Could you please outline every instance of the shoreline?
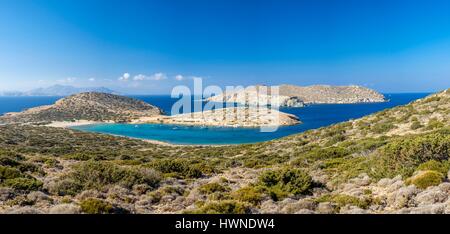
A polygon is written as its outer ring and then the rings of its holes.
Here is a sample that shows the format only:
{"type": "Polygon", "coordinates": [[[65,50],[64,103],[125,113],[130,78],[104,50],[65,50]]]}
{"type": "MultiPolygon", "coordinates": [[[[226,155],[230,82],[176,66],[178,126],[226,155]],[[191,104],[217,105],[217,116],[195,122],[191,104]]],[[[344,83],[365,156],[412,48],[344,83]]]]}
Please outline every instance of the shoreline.
{"type": "MultiPolygon", "coordinates": [[[[234,145],[235,144],[179,144],[171,143],[163,141],[151,139],[146,139],[115,134],[102,133],[98,132],[84,131],[89,133],[102,134],[109,135],[117,137],[122,137],[130,139],[138,140],[153,144],[165,146],[176,147],[218,147],[234,145]]],[[[43,126],[49,127],[62,128],[75,130],[80,131],[83,131],[81,130],[71,128],[81,126],[99,124],[117,124],[113,122],[87,121],[89,120],[78,120],[76,121],[56,121],[51,123],[43,126]]],[[[133,123],[129,122],[123,124],[146,124],[144,123],[133,123]]],[[[177,125],[175,124],[166,124],[169,125],[177,125]]],[[[151,122],[147,124],[152,124],[151,122]]],[[[217,126],[218,128],[222,126],[217,126]]],[[[239,143],[235,145],[240,145],[239,143]]],[[[211,127],[217,127],[213,126],[211,127]]],[[[247,144],[249,143],[244,143],[247,144]]]]}
{"type": "Polygon", "coordinates": [[[99,124],[112,123],[112,122],[91,121],[87,120],[77,120],[75,121],[54,121],[49,124],[44,125],[44,126],[51,127],[64,128],[68,128],[87,125],[99,124]]]}

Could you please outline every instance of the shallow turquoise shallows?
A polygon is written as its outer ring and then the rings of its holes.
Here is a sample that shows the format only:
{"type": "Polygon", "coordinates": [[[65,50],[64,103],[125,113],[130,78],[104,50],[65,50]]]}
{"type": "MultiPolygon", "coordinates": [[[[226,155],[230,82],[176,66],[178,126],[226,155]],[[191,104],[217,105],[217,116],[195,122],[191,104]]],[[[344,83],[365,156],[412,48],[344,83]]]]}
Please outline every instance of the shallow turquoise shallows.
{"type": "Polygon", "coordinates": [[[240,128],[218,127],[200,127],[173,125],[151,124],[140,124],[136,125],[130,124],[96,124],[94,125],[88,125],[73,127],[75,129],[86,131],[103,133],[126,136],[135,138],[156,140],[176,144],[236,144],[249,143],[269,140],[274,138],[274,134],[281,136],[278,132],[272,133],[263,133],[259,132],[259,128],[240,128]]]}
{"type": "MultiPolygon", "coordinates": [[[[427,94],[413,93],[415,94],[386,94],[386,97],[391,101],[383,103],[351,104],[312,105],[302,108],[286,108],[281,111],[293,114],[299,117],[303,123],[298,125],[292,126],[280,127],[278,131],[269,133],[260,132],[258,128],[236,128],[214,127],[199,127],[153,124],[142,124],[138,125],[128,124],[102,124],[79,126],[73,128],[78,130],[118,135],[143,139],[156,140],[176,144],[212,145],[223,144],[238,144],[260,142],[270,140],[297,133],[303,132],[310,129],[314,129],[357,118],[388,108],[409,103],[409,102],[426,96],[427,94]]],[[[157,96],[137,96],[137,98],[161,107],[168,113],[171,106],[175,101],[169,97],[157,96]]]]}

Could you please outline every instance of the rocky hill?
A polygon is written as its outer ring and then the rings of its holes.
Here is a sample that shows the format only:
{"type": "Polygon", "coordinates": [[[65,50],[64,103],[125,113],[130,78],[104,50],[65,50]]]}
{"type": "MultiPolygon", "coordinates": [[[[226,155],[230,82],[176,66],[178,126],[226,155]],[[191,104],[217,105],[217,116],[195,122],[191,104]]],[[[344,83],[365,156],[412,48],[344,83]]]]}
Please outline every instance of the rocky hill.
{"type": "Polygon", "coordinates": [[[334,104],[357,103],[378,102],[382,102],[386,101],[385,97],[381,94],[373,90],[359,86],[337,86],[317,85],[304,87],[291,85],[280,85],[278,94],[276,95],[270,93],[271,87],[259,85],[257,86],[251,86],[239,91],[226,93],[209,98],[208,101],[225,102],[233,102],[248,105],[253,105],[269,103],[271,102],[275,105],[293,107],[300,107],[304,104],[334,104]]]}
{"type": "Polygon", "coordinates": [[[410,103],[353,120],[262,143],[231,146],[208,147],[204,146],[170,146],[154,144],[139,140],[52,127],[10,124],[0,126],[0,213],[269,213],[300,213],[307,214],[340,213],[407,213],[450,214],[450,89],[410,103]]]}
{"type": "Polygon", "coordinates": [[[359,86],[336,86],[320,85],[308,86],[304,87],[291,85],[280,85],[279,90],[280,95],[291,96],[295,96],[299,98],[304,102],[308,104],[329,104],[354,103],[377,102],[382,102],[386,101],[383,95],[371,89],[359,86]]]}
{"type": "Polygon", "coordinates": [[[13,123],[42,122],[80,120],[103,121],[115,121],[113,122],[127,121],[144,116],[160,115],[162,112],[159,108],[139,100],[122,96],[112,94],[92,92],[87,92],[74,95],[58,100],[54,105],[44,106],[29,109],[23,112],[17,113],[8,113],[0,118],[0,122],[13,123]]]}

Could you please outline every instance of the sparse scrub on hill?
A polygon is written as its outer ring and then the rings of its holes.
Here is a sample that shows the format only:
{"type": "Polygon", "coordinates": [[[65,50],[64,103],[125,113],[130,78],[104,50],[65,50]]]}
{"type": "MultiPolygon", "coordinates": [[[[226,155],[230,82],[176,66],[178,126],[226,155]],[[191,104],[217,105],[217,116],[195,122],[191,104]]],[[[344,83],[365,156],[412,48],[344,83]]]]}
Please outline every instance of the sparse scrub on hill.
{"type": "Polygon", "coordinates": [[[415,130],[423,127],[423,126],[420,122],[416,120],[417,121],[413,121],[410,128],[413,130],[415,130]]]}
{"type": "Polygon", "coordinates": [[[313,186],[313,182],[311,177],[305,172],[298,169],[281,169],[283,170],[271,171],[267,171],[262,174],[259,179],[261,185],[263,190],[275,201],[279,200],[289,195],[293,195],[308,194],[313,186]]]}
{"type": "Polygon", "coordinates": [[[226,200],[224,201],[215,201],[204,204],[202,207],[196,210],[187,213],[211,214],[245,214],[250,213],[250,206],[249,204],[231,200],[226,200]]]}
{"type": "Polygon", "coordinates": [[[450,169],[450,161],[442,161],[430,160],[428,161],[423,163],[418,166],[416,170],[421,171],[425,171],[430,170],[439,172],[444,175],[448,173],[450,169]]]}
{"type": "Polygon", "coordinates": [[[74,195],[84,190],[93,189],[100,190],[106,186],[118,185],[130,188],[134,185],[141,184],[146,184],[153,188],[158,186],[160,179],[160,175],[151,169],[137,168],[124,168],[108,162],[102,162],[88,161],[75,166],[72,172],[60,179],[52,190],[56,193],[62,195],[74,195]]]}
{"type": "Polygon", "coordinates": [[[91,198],[89,199],[83,200],[80,204],[81,209],[83,213],[90,214],[109,214],[114,213],[114,209],[112,205],[109,203],[105,201],[97,199],[91,198]]]}
{"type": "Polygon", "coordinates": [[[367,209],[371,203],[372,202],[368,199],[363,199],[356,197],[348,195],[342,194],[339,194],[335,195],[325,195],[315,199],[315,202],[330,202],[334,204],[335,204],[335,212],[337,213],[343,207],[348,205],[351,206],[355,206],[363,209],[367,209]]]}
{"type": "Polygon", "coordinates": [[[221,193],[226,192],[230,190],[228,187],[223,185],[216,182],[212,183],[210,183],[203,185],[199,188],[199,191],[204,194],[210,194],[218,192],[221,193]]]}
{"type": "Polygon", "coordinates": [[[168,160],[162,159],[164,160],[159,160],[149,163],[149,167],[153,168],[158,171],[159,171],[168,177],[193,178],[197,178],[201,177],[205,173],[210,173],[212,169],[206,165],[199,162],[195,163],[191,161],[182,159],[178,159],[172,160],[166,159],[168,160]]]}
{"type": "Polygon", "coordinates": [[[233,198],[239,201],[244,202],[250,203],[254,205],[258,205],[263,199],[264,195],[262,190],[260,187],[254,186],[249,186],[238,189],[231,194],[233,198]]]}
{"type": "MultiPolygon", "coordinates": [[[[363,169],[358,172],[365,172],[375,178],[392,177],[398,175],[410,176],[420,164],[431,160],[435,160],[439,162],[445,161],[449,159],[450,141],[449,135],[442,132],[435,132],[416,136],[402,137],[398,137],[391,140],[372,155],[366,158],[359,158],[351,159],[355,162],[349,162],[350,164],[346,171],[352,171],[358,168],[363,169]]],[[[346,165],[347,163],[342,164],[346,165]]]]}
{"type": "Polygon", "coordinates": [[[2,184],[3,185],[7,187],[10,187],[17,190],[22,191],[33,191],[38,190],[42,188],[43,184],[42,182],[34,178],[30,177],[16,177],[18,178],[13,178],[4,180],[2,184]]]}
{"type": "Polygon", "coordinates": [[[395,128],[395,125],[393,123],[389,122],[381,122],[372,126],[371,129],[374,133],[380,134],[385,133],[395,128]]]}
{"type": "Polygon", "coordinates": [[[427,125],[426,128],[428,130],[430,130],[442,128],[444,127],[444,124],[440,121],[435,118],[433,118],[429,120],[427,125]]]}

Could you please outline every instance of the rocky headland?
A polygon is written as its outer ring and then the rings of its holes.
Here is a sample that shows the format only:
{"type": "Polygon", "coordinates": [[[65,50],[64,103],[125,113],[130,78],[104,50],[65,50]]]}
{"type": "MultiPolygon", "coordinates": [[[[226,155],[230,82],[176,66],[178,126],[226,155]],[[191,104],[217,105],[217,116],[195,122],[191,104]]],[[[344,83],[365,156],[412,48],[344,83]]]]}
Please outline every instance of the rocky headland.
{"type": "Polygon", "coordinates": [[[127,122],[133,119],[145,116],[161,115],[163,111],[157,107],[136,99],[126,97],[112,94],[93,92],[87,92],[73,95],[59,100],[54,105],[42,106],[29,109],[22,112],[14,113],[8,113],[0,117],[0,122],[13,123],[31,123],[42,122],[65,121],[72,121],[83,120],[104,122],[108,121],[117,122],[127,122]]]}
{"type": "Polygon", "coordinates": [[[94,123],[150,123],[171,124],[215,126],[250,127],[267,126],[294,125],[300,123],[296,116],[285,113],[272,109],[267,108],[245,107],[232,107],[200,112],[170,116],[164,114],[160,108],[136,99],[112,94],[93,92],[87,92],[74,95],[58,100],[55,104],[33,108],[17,113],[8,113],[0,117],[0,123],[44,123],[49,126],[62,127],[66,127],[94,123]]]}
{"type": "Polygon", "coordinates": [[[271,92],[272,88],[270,86],[258,85],[256,86],[251,86],[244,89],[221,94],[212,97],[208,99],[209,101],[220,102],[229,102],[238,103],[244,105],[265,105],[269,104],[277,106],[294,107],[301,107],[305,104],[344,104],[357,103],[380,102],[385,102],[386,100],[383,95],[371,89],[359,86],[338,86],[318,85],[302,87],[303,86],[285,85],[280,85],[276,94],[271,92]]]}
{"type": "Polygon", "coordinates": [[[207,111],[182,114],[170,116],[163,116],[143,117],[132,121],[132,123],[156,123],[169,124],[203,126],[215,126],[238,127],[249,127],[272,126],[279,126],[300,124],[300,120],[296,116],[278,111],[273,109],[263,108],[241,107],[228,107],[230,108],[225,108],[207,111]]]}

